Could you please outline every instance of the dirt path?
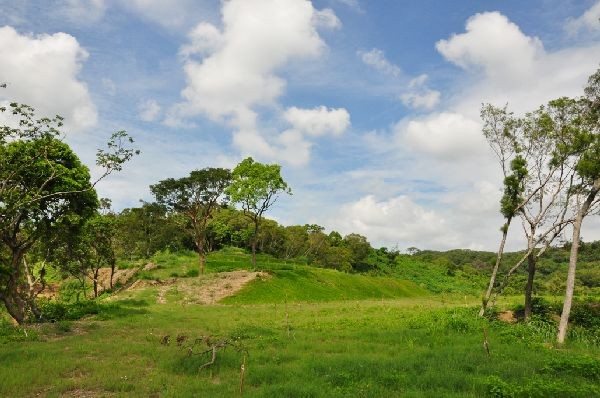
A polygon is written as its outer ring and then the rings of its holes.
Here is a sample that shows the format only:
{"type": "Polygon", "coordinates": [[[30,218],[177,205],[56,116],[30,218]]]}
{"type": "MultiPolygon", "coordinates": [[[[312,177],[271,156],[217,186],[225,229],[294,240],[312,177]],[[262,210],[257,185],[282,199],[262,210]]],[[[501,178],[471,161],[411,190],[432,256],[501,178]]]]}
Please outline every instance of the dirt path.
{"type": "Polygon", "coordinates": [[[252,272],[240,270],[240,271],[225,272],[214,274],[210,274],[192,278],[173,278],[161,281],[137,281],[127,290],[134,290],[154,286],[158,287],[157,299],[157,303],[164,304],[168,302],[168,297],[171,293],[177,297],[177,301],[181,301],[185,304],[213,304],[240,291],[246,284],[258,278],[268,278],[269,274],[262,272],[252,272]]]}

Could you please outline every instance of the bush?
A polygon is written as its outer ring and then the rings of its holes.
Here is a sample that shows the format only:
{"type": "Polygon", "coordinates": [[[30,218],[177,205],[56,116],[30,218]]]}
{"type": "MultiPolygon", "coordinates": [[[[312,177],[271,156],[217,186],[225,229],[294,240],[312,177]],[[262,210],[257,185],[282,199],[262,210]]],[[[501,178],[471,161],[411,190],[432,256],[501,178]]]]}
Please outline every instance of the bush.
{"type": "Polygon", "coordinates": [[[575,302],[572,307],[570,314],[569,319],[573,324],[587,328],[600,328],[600,303],[575,302]]]}

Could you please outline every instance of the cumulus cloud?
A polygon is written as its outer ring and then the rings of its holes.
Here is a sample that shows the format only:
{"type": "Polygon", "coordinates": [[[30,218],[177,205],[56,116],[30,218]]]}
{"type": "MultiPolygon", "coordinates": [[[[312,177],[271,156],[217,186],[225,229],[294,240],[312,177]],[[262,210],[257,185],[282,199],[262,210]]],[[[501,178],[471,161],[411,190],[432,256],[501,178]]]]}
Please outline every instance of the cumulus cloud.
{"type": "Polygon", "coordinates": [[[480,154],[485,147],[485,142],[482,137],[480,123],[457,113],[444,112],[433,114],[419,119],[410,119],[399,122],[395,127],[396,138],[401,146],[407,146],[413,150],[437,160],[451,161],[465,158],[474,155],[480,154]]]}
{"type": "MultiPolygon", "coordinates": [[[[326,46],[316,29],[323,26],[333,28],[339,26],[339,21],[331,9],[316,10],[308,0],[231,0],[222,4],[222,30],[203,21],[190,34],[190,43],[182,47],[180,52],[185,58],[184,69],[188,84],[182,92],[183,101],[170,109],[166,121],[171,124],[199,115],[204,115],[215,121],[227,124],[234,129],[233,144],[243,152],[259,155],[296,164],[306,163],[311,144],[305,140],[304,134],[313,134],[306,131],[284,132],[280,134],[264,133],[259,124],[257,107],[277,108],[277,100],[285,91],[286,81],[276,74],[277,69],[285,65],[291,60],[315,57],[322,53],[326,46]]],[[[329,111],[325,108],[319,111],[328,119],[338,117],[340,110],[329,111]]],[[[330,128],[314,122],[321,129],[330,128]]],[[[316,116],[308,114],[309,119],[316,116]]]]}
{"type": "Polygon", "coordinates": [[[0,101],[15,101],[29,104],[36,108],[38,115],[54,115],[59,114],[65,117],[65,126],[67,131],[81,131],[95,125],[97,121],[97,113],[96,108],[90,97],[87,86],[78,76],[84,61],[88,58],[88,54],[73,36],[65,33],[57,33],[50,35],[29,36],[20,34],[10,26],[0,27],[0,78],[8,83],[8,87],[0,92],[0,101]]]}
{"type": "Polygon", "coordinates": [[[570,18],[567,22],[565,26],[566,30],[570,35],[574,35],[582,31],[600,32],[600,1],[597,1],[593,6],[584,12],[580,17],[576,18],[570,18]]]}
{"type": "Polygon", "coordinates": [[[152,100],[147,100],[143,102],[138,105],[138,116],[142,121],[149,122],[155,121],[161,112],[161,108],[157,101],[150,99],[152,100]]]}
{"type": "Polygon", "coordinates": [[[372,67],[381,72],[392,76],[397,77],[402,73],[400,67],[394,64],[387,59],[383,51],[376,48],[374,48],[369,51],[365,51],[359,50],[356,55],[362,60],[362,62],[371,67],[372,67]]]}
{"type": "Polygon", "coordinates": [[[474,71],[482,69],[488,77],[522,81],[530,78],[535,69],[535,61],[544,51],[541,41],[536,37],[529,37],[524,34],[517,25],[509,21],[507,17],[497,12],[489,12],[474,15],[467,20],[465,33],[457,34],[446,40],[441,40],[436,43],[436,48],[446,59],[464,69],[474,71]]]}
{"type": "Polygon", "coordinates": [[[343,108],[329,109],[325,106],[321,106],[313,109],[303,109],[295,107],[288,108],[284,114],[284,118],[297,130],[311,136],[320,136],[329,133],[333,135],[339,135],[345,131],[350,125],[350,116],[347,110],[343,108]]]}
{"type": "Polygon", "coordinates": [[[368,195],[356,201],[345,204],[340,208],[338,227],[343,233],[355,232],[365,235],[371,240],[389,244],[401,243],[407,247],[417,245],[422,247],[423,241],[439,247],[451,247],[458,242],[449,229],[443,216],[432,210],[428,210],[413,201],[408,197],[403,195],[386,200],[378,200],[372,195],[368,195]]]}

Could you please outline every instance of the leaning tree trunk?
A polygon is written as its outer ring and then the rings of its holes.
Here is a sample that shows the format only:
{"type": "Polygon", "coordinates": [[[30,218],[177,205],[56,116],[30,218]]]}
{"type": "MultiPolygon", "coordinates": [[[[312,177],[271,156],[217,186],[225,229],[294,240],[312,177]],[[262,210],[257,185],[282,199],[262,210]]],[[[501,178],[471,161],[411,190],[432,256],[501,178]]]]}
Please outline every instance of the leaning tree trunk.
{"type": "Polygon", "coordinates": [[[580,237],[581,228],[583,220],[594,200],[600,188],[600,180],[595,180],[594,186],[577,214],[573,227],[572,245],[570,255],[565,296],[559,327],[557,338],[557,342],[560,344],[564,343],[567,330],[569,317],[572,304],[574,290],[576,269],[580,237]]]}
{"type": "Polygon", "coordinates": [[[532,306],[533,284],[535,274],[536,270],[536,260],[535,256],[532,251],[527,257],[528,267],[528,278],[525,291],[525,300],[524,319],[529,320],[532,314],[533,310],[532,306]]]}
{"type": "Polygon", "coordinates": [[[13,318],[16,323],[20,325],[24,323],[26,318],[26,301],[22,299],[19,295],[18,290],[16,285],[13,281],[9,281],[6,291],[0,294],[0,299],[4,304],[9,315],[13,318]]]}
{"type": "Polygon", "coordinates": [[[508,218],[506,223],[502,229],[503,234],[499,249],[497,255],[496,262],[493,269],[488,288],[486,292],[485,296],[482,301],[482,305],[479,314],[480,317],[484,315],[488,303],[492,293],[493,288],[495,284],[498,271],[501,261],[503,255],[504,247],[506,242],[508,231],[512,218],[508,218]]]}
{"type": "Polygon", "coordinates": [[[0,293],[0,298],[6,307],[7,311],[17,324],[23,324],[26,319],[28,303],[27,300],[22,297],[18,287],[21,274],[21,264],[24,253],[23,251],[17,248],[12,248],[12,253],[10,265],[10,273],[5,290],[0,293]]]}

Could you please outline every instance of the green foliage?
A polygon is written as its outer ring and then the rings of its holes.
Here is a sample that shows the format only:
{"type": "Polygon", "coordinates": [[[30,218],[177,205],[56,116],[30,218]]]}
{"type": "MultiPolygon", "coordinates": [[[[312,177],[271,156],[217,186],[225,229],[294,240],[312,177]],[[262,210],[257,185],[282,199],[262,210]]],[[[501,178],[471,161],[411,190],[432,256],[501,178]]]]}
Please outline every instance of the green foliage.
{"type": "Polygon", "coordinates": [[[240,203],[245,211],[250,212],[259,216],[273,204],[279,192],[291,194],[291,190],[283,179],[280,174],[281,166],[276,164],[268,165],[255,162],[250,156],[238,164],[232,173],[232,183],[227,187],[226,192],[234,203],[240,203]]]}
{"type": "Polygon", "coordinates": [[[573,304],[570,315],[570,321],[575,325],[581,326],[585,328],[600,330],[600,303],[575,301],[573,304]]]}
{"type": "Polygon", "coordinates": [[[501,201],[501,213],[507,220],[515,216],[517,211],[522,204],[523,200],[523,194],[525,187],[525,179],[528,175],[527,164],[526,160],[522,156],[518,155],[511,161],[510,166],[511,174],[504,178],[504,192],[501,201]]]}

